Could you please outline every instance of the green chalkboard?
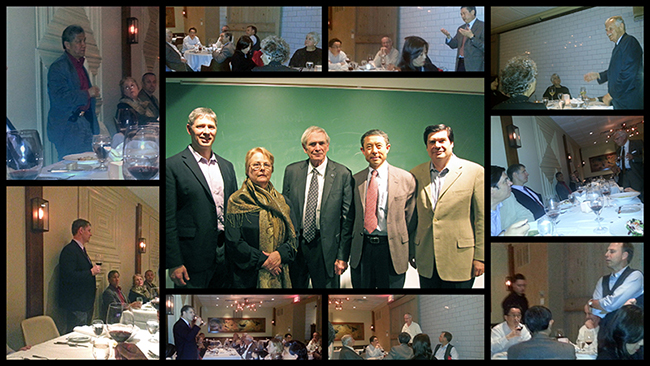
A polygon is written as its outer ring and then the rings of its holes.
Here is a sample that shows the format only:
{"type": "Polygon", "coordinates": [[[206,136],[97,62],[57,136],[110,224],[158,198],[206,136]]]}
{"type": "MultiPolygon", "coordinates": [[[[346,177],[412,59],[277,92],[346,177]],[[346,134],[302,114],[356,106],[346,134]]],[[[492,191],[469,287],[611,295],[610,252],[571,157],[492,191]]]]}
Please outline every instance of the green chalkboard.
{"type": "Polygon", "coordinates": [[[278,188],[282,186],[284,168],[290,163],[307,158],[300,144],[301,135],[308,126],[316,125],[325,129],[331,138],[329,158],[345,165],[354,173],[366,168],[367,164],[360,150],[360,137],[366,131],[377,128],[387,133],[391,144],[388,160],[391,164],[407,170],[429,160],[423,140],[425,126],[442,123],[454,128],[455,142],[454,153],[460,157],[484,165],[484,95],[440,93],[417,91],[290,86],[250,85],[186,85],[176,82],[166,82],[166,157],[174,156],[189,144],[190,138],[186,131],[187,117],[195,107],[210,107],[217,115],[219,128],[213,150],[234,164],[238,182],[243,182],[245,177],[244,160],[247,150],[259,146],[266,148],[276,157],[272,182],[278,188]]]}

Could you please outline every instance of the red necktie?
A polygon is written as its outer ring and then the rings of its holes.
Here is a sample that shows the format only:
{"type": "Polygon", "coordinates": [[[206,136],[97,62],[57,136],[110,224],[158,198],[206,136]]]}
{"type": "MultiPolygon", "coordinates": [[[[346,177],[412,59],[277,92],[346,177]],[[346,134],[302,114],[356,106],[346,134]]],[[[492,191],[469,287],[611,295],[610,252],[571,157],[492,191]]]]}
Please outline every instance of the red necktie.
{"type": "Polygon", "coordinates": [[[364,227],[368,233],[372,233],[377,227],[378,222],[376,213],[377,209],[378,189],[377,174],[378,174],[377,170],[373,170],[370,182],[369,183],[366,196],[365,210],[364,217],[364,227]]]}

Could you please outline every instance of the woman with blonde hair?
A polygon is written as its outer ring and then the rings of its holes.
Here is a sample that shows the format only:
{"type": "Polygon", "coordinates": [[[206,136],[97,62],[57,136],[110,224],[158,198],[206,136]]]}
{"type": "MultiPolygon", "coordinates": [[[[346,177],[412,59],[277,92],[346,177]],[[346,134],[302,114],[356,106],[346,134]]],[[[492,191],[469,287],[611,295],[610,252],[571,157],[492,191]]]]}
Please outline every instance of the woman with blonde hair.
{"type": "Polygon", "coordinates": [[[298,245],[294,228],[295,226],[290,202],[276,190],[270,180],[273,170],[274,156],[262,146],[249,150],[245,160],[246,178],[241,188],[230,196],[227,207],[225,227],[226,245],[226,255],[233,267],[233,288],[291,288],[289,273],[289,263],[293,261],[298,245]]]}

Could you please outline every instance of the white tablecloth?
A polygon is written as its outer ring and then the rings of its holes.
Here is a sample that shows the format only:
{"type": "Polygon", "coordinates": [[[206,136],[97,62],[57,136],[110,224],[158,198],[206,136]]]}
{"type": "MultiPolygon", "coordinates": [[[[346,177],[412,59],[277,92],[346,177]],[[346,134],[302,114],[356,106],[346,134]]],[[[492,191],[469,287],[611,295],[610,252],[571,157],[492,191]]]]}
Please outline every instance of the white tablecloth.
{"type": "Polygon", "coordinates": [[[583,105],[578,106],[575,108],[572,107],[571,103],[566,104],[562,107],[559,102],[559,100],[551,100],[547,105],[547,110],[606,110],[613,110],[613,106],[607,106],[602,102],[597,101],[588,102],[587,108],[584,108],[583,105]]]}
{"type": "Polygon", "coordinates": [[[233,349],[228,350],[220,349],[207,350],[203,358],[205,360],[242,360],[241,356],[233,349]]]}
{"type": "Polygon", "coordinates": [[[193,70],[198,72],[201,71],[201,65],[209,66],[211,62],[212,58],[212,53],[204,50],[200,52],[196,51],[189,51],[185,52],[184,56],[186,59],[188,64],[193,70]]]}
{"type": "MultiPolygon", "coordinates": [[[[622,206],[622,213],[618,213],[619,206],[615,200],[612,200],[612,207],[604,207],[600,215],[603,219],[601,225],[609,230],[603,234],[598,234],[592,231],[598,227],[597,217],[594,212],[583,212],[579,206],[575,206],[561,213],[558,219],[556,227],[556,233],[562,236],[627,236],[634,238],[633,236],[629,236],[625,226],[626,222],[631,219],[637,219],[643,221],[644,217],[644,206],[637,197],[632,204],[622,206]]],[[[531,231],[537,230],[537,222],[531,223],[531,231]]]]}
{"type": "MultiPolygon", "coordinates": [[[[56,342],[66,342],[68,337],[73,336],[75,337],[92,335],[91,339],[95,337],[89,326],[84,327],[77,327],[73,332],[31,347],[30,350],[20,351],[7,355],[7,359],[94,359],[92,353],[92,345],[90,342],[80,343],[75,347],[63,344],[56,344],[56,342]]],[[[149,342],[152,336],[145,328],[140,330],[127,342],[136,344],[137,346],[148,359],[158,359],[149,352],[151,351],[156,355],[160,355],[160,349],[159,342],[149,342]]],[[[110,359],[114,359],[114,349],[112,349],[110,359]]],[[[154,335],[159,341],[159,331],[154,335]]],[[[101,337],[107,337],[106,333],[101,337]]]]}
{"type": "Polygon", "coordinates": [[[157,310],[149,304],[145,304],[141,309],[132,309],[134,316],[135,325],[142,329],[146,329],[146,324],[148,320],[157,320],[158,318],[157,310]]]}

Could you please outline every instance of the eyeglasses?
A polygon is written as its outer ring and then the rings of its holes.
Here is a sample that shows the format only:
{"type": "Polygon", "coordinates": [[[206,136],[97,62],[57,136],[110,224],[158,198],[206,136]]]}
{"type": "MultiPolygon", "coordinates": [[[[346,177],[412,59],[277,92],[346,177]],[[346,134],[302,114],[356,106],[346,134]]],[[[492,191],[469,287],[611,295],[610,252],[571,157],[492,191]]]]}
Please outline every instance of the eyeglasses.
{"type": "Polygon", "coordinates": [[[263,166],[265,170],[272,170],[272,165],[268,163],[264,163],[263,165],[260,163],[255,163],[250,165],[250,167],[255,171],[260,171],[263,166]]]}

